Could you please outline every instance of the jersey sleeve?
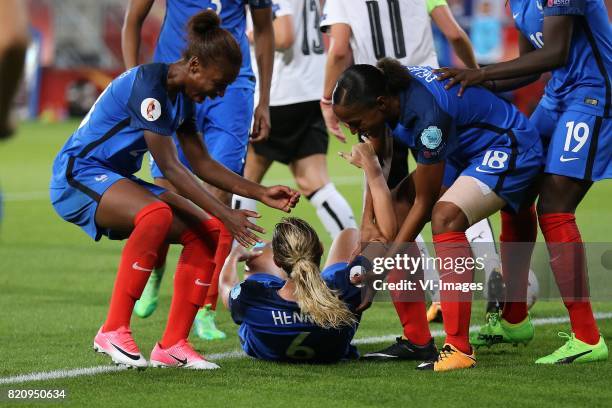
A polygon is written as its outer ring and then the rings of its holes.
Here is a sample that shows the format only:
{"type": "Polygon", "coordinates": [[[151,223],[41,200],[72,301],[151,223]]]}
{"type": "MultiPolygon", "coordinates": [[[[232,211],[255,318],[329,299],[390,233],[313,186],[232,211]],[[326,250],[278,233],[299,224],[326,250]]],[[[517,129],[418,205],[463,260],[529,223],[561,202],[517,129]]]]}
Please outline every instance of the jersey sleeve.
{"type": "Polygon", "coordinates": [[[333,265],[325,269],[322,273],[322,277],[326,284],[329,288],[338,292],[342,300],[350,307],[355,307],[359,305],[361,301],[361,289],[351,283],[350,278],[353,273],[363,274],[366,270],[371,269],[369,261],[364,256],[358,256],[349,264],[341,264],[333,265]]]}
{"type": "Polygon", "coordinates": [[[586,0],[548,0],[544,5],[543,13],[545,17],[548,16],[575,15],[580,16],[585,15],[586,4],[586,0]]]}
{"type": "Polygon", "coordinates": [[[291,4],[288,0],[274,0],[273,3],[272,8],[274,16],[274,18],[293,15],[293,10],[291,4]]]}
{"type": "Polygon", "coordinates": [[[256,9],[267,8],[272,7],[272,0],[245,0],[251,8],[256,9]]]}
{"type": "Polygon", "coordinates": [[[241,294],[241,284],[239,283],[231,289],[229,295],[229,299],[228,304],[231,316],[233,321],[237,324],[241,324],[243,320],[245,312],[245,306],[240,296],[241,294]]]}
{"type": "Polygon", "coordinates": [[[228,304],[231,316],[235,323],[241,324],[249,307],[258,305],[265,301],[267,297],[268,291],[265,284],[254,279],[246,279],[246,280],[237,285],[230,291],[228,304]]]}
{"type": "Polygon", "coordinates": [[[347,2],[344,0],[333,0],[329,1],[326,1],[323,10],[320,23],[320,30],[324,32],[328,31],[332,25],[341,23],[350,25],[350,23],[347,8],[347,2]]]}
{"type": "Polygon", "coordinates": [[[431,14],[433,10],[437,7],[442,6],[448,6],[447,0],[426,0],[427,10],[428,14],[431,14]]]}
{"type": "Polygon", "coordinates": [[[452,151],[451,146],[452,141],[456,140],[455,133],[455,125],[453,120],[435,101],[428,107],[429,111],[419,121],[415,130],[417,155],[416,162],[423,164],[434,164],[445,160],[450,151],[452,151]]]}
{"type": "Polygon", "coordinates": [[[138,68],[128,101],[127,105],[127,109],[131,119],[130,126],[137,129],[147,130],[162,135],[171,136],[174,131],[172,124],[173,123],[171,110],[165,89],[162,82],[160,70],[153,67],[144,65],[138,68]]]}

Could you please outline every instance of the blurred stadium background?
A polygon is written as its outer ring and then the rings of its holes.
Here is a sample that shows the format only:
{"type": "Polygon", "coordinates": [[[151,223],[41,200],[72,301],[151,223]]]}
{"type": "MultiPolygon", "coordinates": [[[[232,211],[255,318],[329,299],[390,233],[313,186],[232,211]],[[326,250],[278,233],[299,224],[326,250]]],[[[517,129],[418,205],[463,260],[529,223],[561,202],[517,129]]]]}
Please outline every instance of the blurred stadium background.
{"type": "MultiPolygon", "coordinates": [[[[23,0],[28,2],[33,40],[27,58],[27,67],[23,90],[18,99],[21,117],[25,119],[41,119],[47,121],[57,121],[84,115],[100,93],[116,74],[123,70],[121,51],[121,30],[126,0],[23,0]]],[[[449,4],[454,15],[469,35],[473,43],[479,63],[486,64],[514,58],[517,54],[517,34],[508,9],[501,0],[448,0],[449,4]]],[[[156,1],[142,29],[141,62],[150,60],[164,16],[164,0],[156,1]]],[[[542,80],[507,96],[526,113],[530,113],[539,100],[547,77],[543,76],[542,80]]],[[[441,67],[460,64],[446,40],[434,26],[434,37],[441,67]]]]}

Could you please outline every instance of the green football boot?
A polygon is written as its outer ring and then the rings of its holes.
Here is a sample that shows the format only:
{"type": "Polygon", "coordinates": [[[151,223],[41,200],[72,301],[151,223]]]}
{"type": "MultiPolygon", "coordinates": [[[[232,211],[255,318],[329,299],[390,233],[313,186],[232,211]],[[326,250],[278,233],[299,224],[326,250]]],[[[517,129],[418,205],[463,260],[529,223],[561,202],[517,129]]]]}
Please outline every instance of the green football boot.
{"type": "Polygon", "coordinates": [[[552,353],[535,361],[536,364],[560,364],[583,363],[601,361],[607,360],[608,356],[608,348],[601,335],[599,341],[596,345],[590,345],[576,338],[574,333],[569,334],[562,332],[558,332],[559,337],[567,339],[566,343],[552,353]]]}
{"type": "Polygon", "coordinates": [[[134,313],[141,318],[146,318],[153,314],[157,307],[159,290],[161,282],[165,269],[165,264],[164,266],[157,268],[152,272],[140,298],[135,304],[134,309],[134,313]]]}
{"type": "Polygon", "coordinates": [[[226,334],[218,329],[215,324],[216,311],[212,309],[210,304],[203,307],[205,308],[200,309],[197,314],[194,323],[194,330],[196,334],[200,339],[207,340],[226,339],[226,334]]]}
{"type": "Polygon", "coordinates": [[[496,344],[511,344],[515,345],[522,344],[526,345],[534,338],[534,327],[528,314],[523,322],[515,324],[510,323],[500,317],[499,313],[489,313],[487,316],[487,323],[481,327],[479,331],[470,335],[470,343],[476,348],[484,346],[489,347],[496,344]]]}

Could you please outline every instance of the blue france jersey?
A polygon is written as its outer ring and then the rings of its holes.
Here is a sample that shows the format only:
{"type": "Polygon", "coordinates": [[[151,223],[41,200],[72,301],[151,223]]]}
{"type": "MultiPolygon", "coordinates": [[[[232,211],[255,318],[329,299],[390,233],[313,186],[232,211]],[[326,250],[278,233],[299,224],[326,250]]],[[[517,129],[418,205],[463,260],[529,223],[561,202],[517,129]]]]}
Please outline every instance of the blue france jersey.
{"type": "Polygon", "coordinates": [[[154,61],[168,63],[174,62],[180,59],[187,44],[187,23],[192,16],[205,9],[214,9],[221,18],[221,27],[229,31],[235,38],[240,46],[243,60],[241,69],[237,79],[230,87],[254,89],[255,79],[251,64],[249,44],[246,34],[246,14],[245,5],[255,8],[262,8],[271,7],[271,0],[166,0],[166,13],[154,55],[154,61]]]}
{"type": "MultiPolygon", "coordinates": [[[[250,356],[264,360],[289,361],[333,362],[342,359],[357,357],[357,351],[350,343],[356,331],[356,326],[339,329],[324,329],[315,325],[307,314],[302,313],[296,303],[282,299],[277,292],[284,285],[285,281],[275,276],[264,274],[255,274],[232,289],[229,300],[232,319],[240,325],[239,334],[243,349],[250,356]]],[[[361,291],[349,283],[349,269],[346,263],[329,266],[321,273],[328,287],[337,290],[341,298],[352,311],[360,302],[361,291]]]]}
{"type": "Polygon", "coordinates": [[[604,0],[509,0],[516,27],[536,48],[542,48],[545,40],[543,36],[543,21],[546,16],[570,15],[575,17],[570,51],[566,65],[553,71],[552,76],[546,87],[544,96],[541,103],[547,109],[559,111],[573,110],[601,116],[610,117],[612,80],[610,76],[612,72],[612,32],[604,0]]]}
{"type": "Polygon", "coordinates": [[[111,169],[117,173],[126,176],[136,173],[141,167],[143,155],[148,150],[143,132],[146,130],[170,137],[181,126],[194,126],[194,104],[184,93],[178,93],[172,101],[165,87],[169,65],[157,63],[137,66],[125,72],[115,79],[111,83],[100,96],[78,128],[67,141],[58,155],[54,164],[54,176],[63,177],[63,169],[70,157],[79,158],[81,163],[88,162],[111,169]]]}
{"type": "Polygon", "coordinates": [[[458,85],[449,90],[444,89],[445,81],[438,81],[431,67],[407,67],[413,78],[409,87],[400,94],[400,119],[392,128],[392,135],[405,145],[418,151],[417,163],[430,164],[446,160],[461,168],[465,167],[470,161],[492,147],[510,148],[519,153],[527,150],[539,142],[539,138],[529,131],[533,129],[528,120],[516,107],[482,87],[471,87],[466,90],[461,98],[457,96],[458,85]]]}

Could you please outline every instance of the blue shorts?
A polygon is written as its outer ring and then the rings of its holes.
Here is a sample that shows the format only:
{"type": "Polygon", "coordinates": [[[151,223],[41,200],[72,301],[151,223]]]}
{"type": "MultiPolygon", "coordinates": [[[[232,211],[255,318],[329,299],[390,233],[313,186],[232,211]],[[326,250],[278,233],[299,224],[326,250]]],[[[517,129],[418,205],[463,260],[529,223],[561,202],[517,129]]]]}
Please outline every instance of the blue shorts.
{"type": "Polygon", "coordinates": [[[112,170],[80,159],[70,159],[66,165],[57,167],[62,172],[53,175],[50,187],[50,198],[55,211],[65,220],[79,226],[97,242],[104,235],[112,239],[124,239],[123,235],[115,234],[109,229],[99,227],[95,221],[95,217],[99,202],[106,191],[119,180],[128,179],[138,184],[157,196],[163,194],[166,190],[158,186],[146,182],[134,176],[124,176],[116,173],[112,170]]]}
{"type": "Polygon", "coordinates": [[[547,109],[540,104],[531,116],[530,121],[539,130],[546,151],[545,172],[580,179],[594,181],[612,178],[612,119],[571,110],[560,112],[547,109]]]}
{"type": "MultiPolygon", "coordinates": [[[[241,88],[228,88],[223,98],[207,99],[201,104],[196,104],[196,120],[198,131],[202,133],[204,142],[212,158],[237,174],[242,175],[246,156],[250,128],[253,116],[254,102],[254,90],[241,88]]],[[[151,160],[151,173],[153,178],[164,178],[163,174],[155,162],[151,160]]],[[[175,137],[179,158],[186,167],[191,168],[175,137]]]]}
{"type": "MultiPolygon", "coordinates": [[[[544,155],[541,142],[539,140],[533,146],[522,151],[510,146],[493,146],[471,158],[467,165],[462,166],[449,159],[446,164],[443,185],[449,188],[459,176],[471,176],[483,182],[505,201],[509,209],[516,212],[523,206],[531,203],[535,197],[529,194],[533,184],[542,170],[544,155]]],[[[522,130],[534,134],[526,136],[538,139],[536,132],[532,130],[522,130]]],[[[514,130],[515,134],[521,130],[514,130]]]]}

